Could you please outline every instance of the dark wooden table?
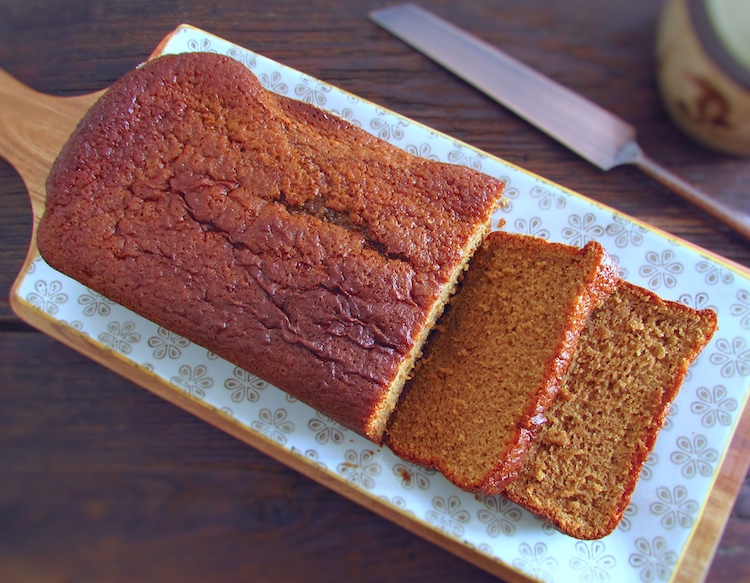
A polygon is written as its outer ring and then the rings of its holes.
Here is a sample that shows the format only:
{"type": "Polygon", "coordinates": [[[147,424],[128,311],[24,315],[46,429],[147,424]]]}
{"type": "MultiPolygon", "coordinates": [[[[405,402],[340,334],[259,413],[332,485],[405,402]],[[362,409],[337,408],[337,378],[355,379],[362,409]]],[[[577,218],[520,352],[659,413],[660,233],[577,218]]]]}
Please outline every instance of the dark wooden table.
{"type": "MultiPolygon", "coordinates": [[[[292,471],[27,326],[14,316],[8,305],[9,290],[25,256],[31,230],[31,212],[24,185],[11,166],[0,159],[0,557],[1,582],[109,581],[480,581],[494,578],[292,471]]],[[[56,95],[76,95],[104,88],[147,57],[164,35],[186,21],[463,140],[749,267],[750,245],[630,167],[601,172],[367,21],[367,11],[389,4],[383,0],[238,2],[135,0],[123,3],[65,0],[0,0],[0,67],[37,90],[56,95]]],[[[750,196],[750,162],[713,154],[691,143],[670,124],[661,106],[654,79],[654,39],[660,3],[649,0],[614,1],[482,0],[429,2],[434,11],[617,113],[638,127],[641,144],[656,159],[708,191],[732,197],[750,196]]],[[[750,482],[746,480],[708,575],[709,582],[750,580],[750,482]]]]}

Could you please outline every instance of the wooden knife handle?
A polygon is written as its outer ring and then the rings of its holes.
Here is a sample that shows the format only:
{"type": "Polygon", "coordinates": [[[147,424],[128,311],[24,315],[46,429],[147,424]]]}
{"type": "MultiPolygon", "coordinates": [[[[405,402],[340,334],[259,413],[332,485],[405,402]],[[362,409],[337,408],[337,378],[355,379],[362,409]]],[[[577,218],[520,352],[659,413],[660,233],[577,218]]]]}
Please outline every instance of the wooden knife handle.
{"type": "Polygon", "coordinates": [[[750,240],[750,216],[735,209],[731,209],[723,205],[721,201],[712,198],[692,184],[683,179],[657,163],[641,152],[633,162],[642,171],[691,203],[731,228],[748,240],[750,240]]]}

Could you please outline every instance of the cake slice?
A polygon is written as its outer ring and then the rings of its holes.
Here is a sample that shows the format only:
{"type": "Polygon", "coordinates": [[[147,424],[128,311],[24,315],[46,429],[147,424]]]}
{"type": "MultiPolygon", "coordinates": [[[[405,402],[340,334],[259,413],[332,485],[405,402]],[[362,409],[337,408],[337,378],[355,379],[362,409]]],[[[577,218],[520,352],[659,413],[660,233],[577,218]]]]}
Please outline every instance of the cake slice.
{"type": "Polygon", "coordinates": [[[319,108],[266,91],[247,68],[231,58],[209,53],[192,53],[157,57],[118,80],[86,114],[57,159],[48,178],[46,209],[38,229],[38,247],[47,263],[98,292],[270,382],[355,431],[377,442],[423,343],[469,259],[490,228],[492,213],[502,197],[503,182],[471,169],[418,158],[319,108]]]}
{"type": "Polygon", "coordinates": [[[522,467],[532,438],[545,421],[545,410],[558,391],[590,312],[613,290],[617,280],[617,267],[601,245],[592,241],[582,249],[534,237],[497,231],[490,234],[473,259],[459,293],[454,298],[389,423],[386,443],[395,453],[406,460],[438,469],[453,483],[466,490],[490,494],[500,492],[522,467]]]}
{"type": "Polygon", "coordinates": [[[675,302],[665,301],[646,289],[621,281],[602,306],[593,313],[579,344],[578,350],[559,395],[547,411],[548,421],[530,447],[529,455],[517,479],[508,486],[504,495],[553,524],[562,532],[580,539],[597,539],[611,533],[620,521],[634,490],[643,466],[654,446],[659,431],[690,365],[710,340],[717,327],[717,315],[711,310],[696,310],[675,302]]]}

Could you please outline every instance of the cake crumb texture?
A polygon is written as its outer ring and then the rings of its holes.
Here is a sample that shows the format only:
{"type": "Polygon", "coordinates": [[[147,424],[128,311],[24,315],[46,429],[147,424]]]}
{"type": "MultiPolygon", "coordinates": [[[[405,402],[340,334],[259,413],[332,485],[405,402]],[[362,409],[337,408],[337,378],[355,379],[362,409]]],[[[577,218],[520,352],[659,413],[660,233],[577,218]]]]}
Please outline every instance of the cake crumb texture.
{"type": "Polygon", "coordinates": [[[564,533],[582,539],[598,539],[612,532],[620,521],[634,490],[644,463],[653,449],[657,436],[690,365],[710,340],[717,327],[716,313],[709,310],[696,310],[680,304],[663,300],[650,291],[622,281],[603,305],[592,314],[560,394],[547,411],[548,422],[531,445],[528,458],[517,479],[508,486],[505,495],[553,524],[564,533]]]}
{"type": "Polygon", "coordinates": [[[469,256],[489,231],[491,216],[502,195],[503,182],[469,169],[417,158],[316,107],[267,92],[249,70],[230,58],[204,52],[158,57],[120,79],[87,113],[56,161],[47,181],[47,206],[38,231],[38,246],[47,263],[100,293],[263,378],[373,441],[379,441],[386,421],[422,343],[453,288],[469,256]]]}
{"type": "Polygon", "coordinates": [[[460,290],[452,302],[389,423],[386,442],[396,454],[408,460],[440,470],[453,483],[466,490],[490,494],[501,492],[522,466],[531,440],[545,420],[545,410],[558,391],[590,312],[611,292],[617,281],[617,267],[601,245],[593,241],[581,249],[524,235],[493,231],[473,259],[460,290]]]}

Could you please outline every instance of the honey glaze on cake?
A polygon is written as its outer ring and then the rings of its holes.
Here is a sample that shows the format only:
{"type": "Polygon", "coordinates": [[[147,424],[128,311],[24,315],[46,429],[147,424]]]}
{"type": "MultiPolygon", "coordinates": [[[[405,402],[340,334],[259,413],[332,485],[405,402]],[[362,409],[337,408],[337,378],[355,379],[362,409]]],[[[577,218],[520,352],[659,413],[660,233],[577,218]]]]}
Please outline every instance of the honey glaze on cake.
{"type": "Polygon", "coordinates": [[[717,315],[711,310],[696,310],[678,303],[662,300],[649,290],[621,281],[616,289],[592,315],[582,336],[577,353],[558,397],[547,411],[548,421],[532,444],[527,460],[517,479],[508,486],[505,495],[553,524],[565,534],[582,539],[598,539],[610,534],[618,525],[635,489],[639,476],[690,365],[710,340],[717,327],[717,315]]]}
{"type": "Polygon", "coordinates": [[[600,244],[592,242],[582,249],[523,235],[493,231],[474,257],[461,287],[450,306],[393,415],[388,426],[386,443],[396,454],[412,462],[436,468],[461,489],[488,494],[500,493],[522,467],[531,441],[545,420],[545,410],[556,394],[590,313],[616,285],[618,268],[600,244]]]}
{"type": "Polygon", "coordinates": [[[492,212],[501,198],[503,183],[476,171],[417,158],[318,108],[265,91],[251,72],[233,59],[206,52],[157,57],[121,79],[88,111],[57,160],[47,181],[47,206],[38,231],[38,246],[44,258],[54,267],[151,320],[203,346],[272,383],[368,438],[377,441],[423,340],[440,312],[467,260],[489,229],[492,212]]]}

